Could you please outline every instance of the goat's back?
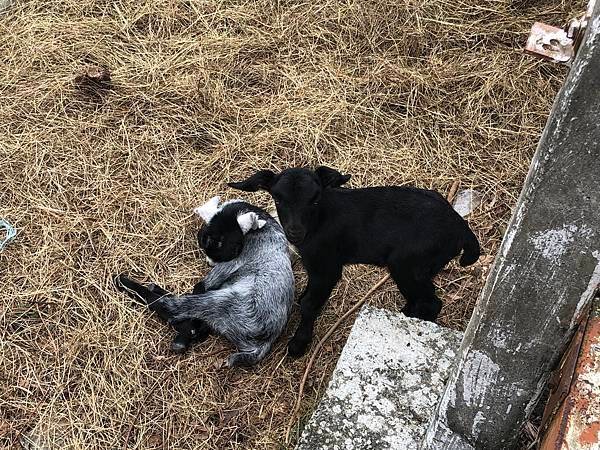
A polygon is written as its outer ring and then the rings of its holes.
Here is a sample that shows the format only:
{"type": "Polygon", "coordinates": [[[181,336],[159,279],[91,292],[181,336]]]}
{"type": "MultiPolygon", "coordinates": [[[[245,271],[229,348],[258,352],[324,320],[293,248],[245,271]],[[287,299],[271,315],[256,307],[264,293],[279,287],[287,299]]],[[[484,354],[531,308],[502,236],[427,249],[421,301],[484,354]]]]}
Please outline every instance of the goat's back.
{"type": "Polygon", "coordinates": [[[344,259],[343,263],[363,263],[381,265],[389,265],[390,259],[437,258],[446,262],[459,254],[472,233],[464,220],[440,194],[434,191],[408,187],[389,186],[354,189],[336,188],[323,191],[320,209],[320,221],[313,240],[316,245],[334,245],[338,254],[344,259]]]}
{"type": "Polygon", "coordinates": [[[264,227],[258,230],[252,231],[246,235],[244,249],[238,258],[240,266],[233,282],[232,289],[240,289],[239,301],[245,303],[252,316],[253,326],[263,328],[265,333],[275,337],[281,332],[287,321],[293,300],[294,292],[294,280],[286,237],[279,223],[270,215],[260,208],[247,204],[238,205],[241,210],[250,210],[256,212],[266,223],[264,227]]]}

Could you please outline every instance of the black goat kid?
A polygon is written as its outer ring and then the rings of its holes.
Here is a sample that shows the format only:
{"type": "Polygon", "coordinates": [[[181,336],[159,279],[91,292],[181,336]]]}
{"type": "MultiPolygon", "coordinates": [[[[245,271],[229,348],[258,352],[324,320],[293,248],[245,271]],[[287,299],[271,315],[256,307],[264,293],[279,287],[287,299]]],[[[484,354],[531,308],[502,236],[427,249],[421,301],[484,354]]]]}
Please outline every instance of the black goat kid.
{"type": "Polygon", "coordinates": [[[287,345],[290,356],[300,356],[305,353],[312,339],[314,322],[341,276],[344,264],[370,264],[387,267],[407,303],[403,310],[405,315],[435,322],[443,304],[436,296],[432,279],[451,260],[462,252],[459,264],[466,266],[476,262],[480,254],[480,247],[477,239],[464,220],[440,194],[435,191],[396,186],[355,189],[340,188],[351,178],[333,169],[321,166],[314,171],[304,168],[291,168],[276,174],[269,170],[260,170],[245,181],[228,184],[233,188],[248,191],[265,190],[271,194],[288,240],[297,247],[308,275],[308,284],[300,299],[301,311],[301,322],[294,336],[287,345]]]}

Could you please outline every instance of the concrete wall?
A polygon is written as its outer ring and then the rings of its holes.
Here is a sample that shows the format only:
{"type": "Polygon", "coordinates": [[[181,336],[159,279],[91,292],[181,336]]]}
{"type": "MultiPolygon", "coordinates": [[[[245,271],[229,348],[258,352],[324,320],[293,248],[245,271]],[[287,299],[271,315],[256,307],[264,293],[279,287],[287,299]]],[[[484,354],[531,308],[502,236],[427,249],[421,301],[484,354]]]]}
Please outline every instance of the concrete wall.
{"type": "Polygon", "coordinates": [[[563,88],[557,97],[501,248],[469,325],[461,349],[459,359],[421,448],[434,450],[485,449],[506,449],[514,446],[520,427],[529,415],[552,369],[572,334],[580,312],[591,299],[600,279],[600,0],[596,6],[581,47],[563,88]]]}

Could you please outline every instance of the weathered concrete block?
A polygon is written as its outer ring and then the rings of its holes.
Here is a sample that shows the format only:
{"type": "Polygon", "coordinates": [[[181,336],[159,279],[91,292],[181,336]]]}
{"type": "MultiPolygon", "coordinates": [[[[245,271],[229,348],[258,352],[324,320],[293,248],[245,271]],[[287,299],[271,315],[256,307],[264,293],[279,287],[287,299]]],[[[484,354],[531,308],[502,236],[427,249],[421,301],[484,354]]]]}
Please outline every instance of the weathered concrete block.
{"type": "Polygon", "coordinates": [[[298,443],[297,450],[416,449],[424,436],[429,418],[437,403],[462,339],[462,333],[440,327],[433,323],[407,318],[402,314],[364,306],[357,318],[324,397],[306,427],[298,443]]]}

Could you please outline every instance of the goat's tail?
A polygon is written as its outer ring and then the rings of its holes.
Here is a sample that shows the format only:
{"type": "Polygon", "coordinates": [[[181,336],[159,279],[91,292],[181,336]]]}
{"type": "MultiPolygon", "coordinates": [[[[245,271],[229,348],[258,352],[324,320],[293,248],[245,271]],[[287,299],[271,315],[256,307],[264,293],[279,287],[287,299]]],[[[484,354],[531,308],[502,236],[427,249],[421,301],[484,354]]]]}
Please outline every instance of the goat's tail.
{"type": "Polygon", "coordinates": [[[478,259],[481,253],[480,245],[477,238],[465,222],[465,233],[463,247],[463,252],[461,256],[459,261],[461,266],[468,266],[475,263],[478,259]]]}
{"type": "Polygon", "coordinates": [[[246,366],[246,367],[255,365],[259,362],[264,358],[271,348],[271,343],[264,343],[249,351],[239,352],[231,355],[228,359],[227,365],[230,367],[246,366]]]}

